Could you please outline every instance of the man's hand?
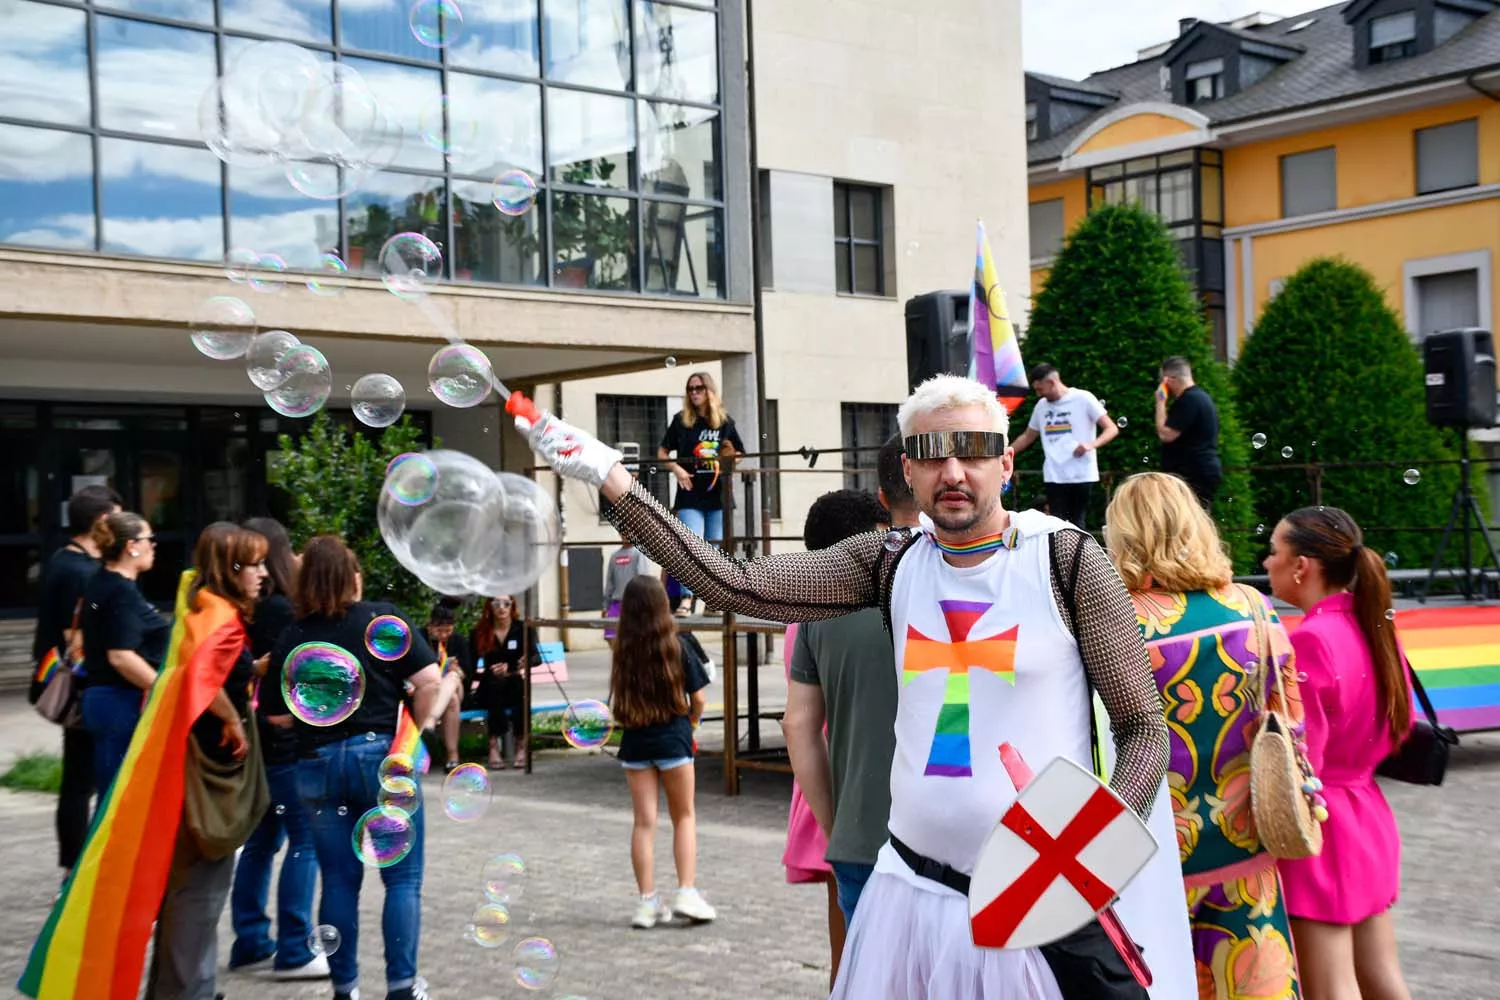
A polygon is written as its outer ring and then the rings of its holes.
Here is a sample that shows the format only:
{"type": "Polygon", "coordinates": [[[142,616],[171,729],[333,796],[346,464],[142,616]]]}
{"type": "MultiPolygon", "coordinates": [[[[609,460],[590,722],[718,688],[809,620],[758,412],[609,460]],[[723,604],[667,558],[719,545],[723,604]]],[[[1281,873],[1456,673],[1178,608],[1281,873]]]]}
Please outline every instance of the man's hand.
{"type": "Polygon", "coordinates": [[[1093,444],[1089,443],[1079,443],[1075,448],[1073,453],[1074,457],[1082,457],[1094,448],[1093,444]]]}
{"type": "Polygon", "coordinates": [[[248,741],[243,724],[237,716],[223,723],[221,739],[218,746],[231,748],[232,756],[237,760],[242,759],[246,756],[248,749],[248,741]]]}
{"type": "Polygon", "coordinates": [[[535,422],[523,415],[515,415],[515,426],[527,439],[533,450],[561,475],[586,482],[596,488],[601,487],[612,471],[623,459],[622,453],[605,445],[592,435],[549,414],[543,414],[535,422]]]}

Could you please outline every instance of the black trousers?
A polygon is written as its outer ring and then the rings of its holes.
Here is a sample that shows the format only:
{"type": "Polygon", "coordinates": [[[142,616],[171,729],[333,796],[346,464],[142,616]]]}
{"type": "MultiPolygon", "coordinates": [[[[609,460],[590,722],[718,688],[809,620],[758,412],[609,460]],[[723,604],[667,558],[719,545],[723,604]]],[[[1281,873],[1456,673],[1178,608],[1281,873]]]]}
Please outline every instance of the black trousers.
{"type": "Polygon", "coordinates": [[[1087,530],[1085,522],[1089,502],[1094,484],[1090,482],[1076,483],[1053,483],[1049,482],[1044,485],[1050,513],[1054,516],[1070,522],[1081,529],[1087,530]]]}
{"type": "Polygon", "coordinates": [[[93,762],[93,739],[89,732],[81,728],[64,728],[61,783],[56,812],[56,827],[58,842],[58,863],[60,868],[69,869],[74,867],[82,851],[89,827],[91,801],[94,791],[93,762]]]}

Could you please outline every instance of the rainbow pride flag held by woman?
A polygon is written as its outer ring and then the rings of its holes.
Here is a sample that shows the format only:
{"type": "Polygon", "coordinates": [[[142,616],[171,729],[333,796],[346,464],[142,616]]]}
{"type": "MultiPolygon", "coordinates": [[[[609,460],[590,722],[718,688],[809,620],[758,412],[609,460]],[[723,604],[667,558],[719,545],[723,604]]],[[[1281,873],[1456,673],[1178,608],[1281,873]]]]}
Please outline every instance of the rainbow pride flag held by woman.
{"type": "Polygon", "coordinates": [[[199,592],[197,610],[188,612],[188,595],[195,571],[184,572],[178,588],[175,620],[165,665],[152,687],[118,777],[101,801],[80,859],[38,937],[16,989],[38,1000],[134,1000],[138,996],[147,946],[165,891],[183,809],[186,744],[191,727],[218,693],[247,639],[244,626],[231,603],[206,591],[199,592]]]}
{"type": "Polygon", "coordinates": [[[971,349],[969,377],[995,388],[998,398],[1012,415],[1029,393],[1018,341],[1007,311],[1004,291],[1001,287],[983,222],[977,223],[976,262],[969,306],[969,330],[971,349]]]}

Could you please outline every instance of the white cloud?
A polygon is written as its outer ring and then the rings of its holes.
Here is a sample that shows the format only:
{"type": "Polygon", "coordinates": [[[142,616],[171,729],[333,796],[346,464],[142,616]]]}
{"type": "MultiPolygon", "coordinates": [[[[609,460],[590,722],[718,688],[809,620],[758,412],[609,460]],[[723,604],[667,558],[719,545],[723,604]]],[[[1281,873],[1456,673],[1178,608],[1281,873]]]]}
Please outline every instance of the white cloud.
{"type": "MultiPolygon", "coordinates": [[[[1135,61],[1139,50],[1177,37],[1179,18],[1193,17],[1224,22],[1250,13],[1257,9],[1246,0],[1022,0],[1023,40],[1023,63],[1027,70],[1078,79],[1093,73],[1135,61]]],[[[1309,6],[1272,8],[1274,13],[1285,15],[1309,6]]]]}

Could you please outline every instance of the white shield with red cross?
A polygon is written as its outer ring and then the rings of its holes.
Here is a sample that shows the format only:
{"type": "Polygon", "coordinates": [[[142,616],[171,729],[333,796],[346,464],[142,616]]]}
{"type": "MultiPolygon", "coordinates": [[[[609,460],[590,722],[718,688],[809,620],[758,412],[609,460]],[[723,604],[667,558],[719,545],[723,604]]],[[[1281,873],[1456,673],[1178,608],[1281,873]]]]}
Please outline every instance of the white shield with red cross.
{"type": "Polygon", "coordinates": [[[986,839],[973,872],[969,897],[972,936],[975,946],[999,948],[1039,947],[1070,935],[1095,918],[1143,868],[1159,846],[1143,821],[1095,775],[1069,759],[1058,757],[1028,783],[986,839]]]}

